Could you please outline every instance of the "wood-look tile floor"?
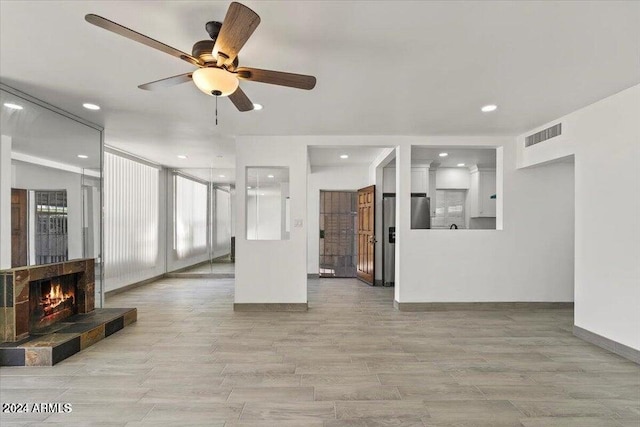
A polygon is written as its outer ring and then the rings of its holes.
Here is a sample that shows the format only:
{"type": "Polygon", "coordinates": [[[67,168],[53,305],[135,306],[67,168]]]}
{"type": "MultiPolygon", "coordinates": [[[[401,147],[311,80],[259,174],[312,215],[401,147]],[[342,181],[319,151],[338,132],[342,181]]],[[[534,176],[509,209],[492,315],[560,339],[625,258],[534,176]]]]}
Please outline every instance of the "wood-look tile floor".
{"type": "Polygon", "coordinates": [[[110,298],[108,307],[138,307],[138,322],[52,368],[0,368],[0,401],[5,402],[69,402],[74,406],[71,414],[0,415],[1,426],[21,425],[184,426],[426,426],[625,427],[640,426],[640,366],[571,336],[572,310],[541,310],[430,312],[397,312],[392,307],[393,289],[372,288],[353,280],[328,279],[309,281],[310,311],[302,313],[233,313],[233,280],[167,279],[110,298]]]}

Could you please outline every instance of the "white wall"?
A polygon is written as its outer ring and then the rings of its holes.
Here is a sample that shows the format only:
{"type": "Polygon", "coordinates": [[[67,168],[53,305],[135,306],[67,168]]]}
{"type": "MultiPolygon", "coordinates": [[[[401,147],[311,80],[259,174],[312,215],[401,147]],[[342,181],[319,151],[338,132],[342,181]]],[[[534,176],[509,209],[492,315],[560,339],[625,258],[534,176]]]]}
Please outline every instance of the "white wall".
{"type": "Polygon", "coordinates": [[[0,269],[6,269],[11,268],[11,185],[12,178],[11,149],[12,141],[10,136],[2,135],[0,137],[0,269]]]}
{"type": "Polygon", "coordinates": [[[323,167],[317,166],[312,168],[308,178],[307,219],[308,228],[307,245],[307,270],[309,274],[319,274],[319,208],[320,190],[334,191],[345,190],[353,191],[371,185],[369,173],[369,165],[352,165],[354,166],[332,167],[323,167]]]}
{"type": "Polygon", "coordinates": [[[290,203],[292,226],[289,240],[247,240],[246,229],[246,191],[237,191],[236,220],[236,248],[235,303],[307,303],[307,223],[307,145],[296,143],[296,138],[287,136],[271,137],[246,136],[236,138],[236,188],[241,189],[246,188],[246,167],[288,167],[290,180],[290,203]]]}
{"type": "Polygon", "coordinates": [[[562,121],[562,135],[528,148],[524,148],[524,136],[534,132],[528,132],[518,138],[519,157],[522,165],[554,160],[575,152],[575,325],[640,351],[640,121],[640,84],[543,126],[542,129],[562,121]]]}
{"type": "MultiPolygon", "coordinates": [[[[386,192],[385,179],[385,173],[386,167],[391,161],[395,159],[395,148],[385,148],[369,167],[369,182],[376,185],[375,198],[375,235],[382,237],[376,239],[375,246],[375,260],[374,265],[375,275],[375,279],[379,283],[383,280],[382,273],[383,258],[382,256],[384,240],[382,215],[383,211],[383,193],[386,192]]],[[[395,173],[394,175],[393,186],[389,192],[396,193],[395,182],[395,173]]]]}
{"type": "MultiPolygon", "coordinates": [[[[400,302],[461,302],[484,301],[573,301],[573,169],[571,164],[559,164],[527,170],[515,170],[515,146],[511,138],[485,138],[485,144],[495,143],[503,147],[504,188],[496,190],[503,203],[504,230],[472,230],[461,232],[446,230],[410,230],[407,213],[400,216],[399,237],[401,244],[396,246],[401,264],[400,286],[396,290],[396,299],[400,302]]],[[[404,188],[408,185],[406,172],[399,178],[400,194],[408,193],[404,188]]],[[[406,205],[407,200],[399,200],[406,205]]]]}
{"type": "MultiPolygon", "coordinates": [[[[238,140],[239,166],[294,164],[290,174],[292,187],[307,179],[305,150],[311,145],[395,146],[398,154],[396,160],[398,193],[398,248],[403,248],[402,256],[397,255],[396,299],[401,302],[510,301],[573,301],[573,168],[572,164],[557,164],[525,170],[516,170],[515,138],[499,137],[325,136],[288,136],[284,137],[245,137],[238,140]],[[497,177],[499,182],[504,174],[504,187],[500,181],[497,186],[498,206],[497,221],[502,221],[504,230],[477,230],[462,232],[443,230],[410,230],[410,201],[411,145],[491,147],[497,148],[497,177]]],[[[300,297],[303,286],[298,283],[301,276],[295,261],[307,249],[306,235],[302,236],[302,244],[298,243],[299,235],[294,227],[292,242],[280,242],[239,242],[239,262],[236,266],[236,302],[287,302],[300,297]]],[[[292,189],[292,218],[304,217],[306,202],[301,208],[292,189]]],[[[244,211],[238,215],[238,224],[244,224],[244,211]]]]}
{"type": "Polygon", "coordinates": [[[80,174],[42,166],[15,160],[13,160],[12,165],[14,169],[12,187],[15,188],[33,190],[66,190],[67,194],[68,218],[68,259],[83,258],[82,214],[83,210],[81,189],[82,177],[80,174]]]}

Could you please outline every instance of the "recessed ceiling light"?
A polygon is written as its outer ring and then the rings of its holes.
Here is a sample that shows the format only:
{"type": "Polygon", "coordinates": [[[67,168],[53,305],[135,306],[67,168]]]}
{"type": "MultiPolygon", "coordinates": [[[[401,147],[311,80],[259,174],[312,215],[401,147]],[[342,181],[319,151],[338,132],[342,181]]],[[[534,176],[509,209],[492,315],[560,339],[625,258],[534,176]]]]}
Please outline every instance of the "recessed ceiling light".
{"type": "Polygon", "coordinates": [[[346,159],[349,158],[349,155],[345,154],[344,154],[340,155],[341,160],[342,159],[346,159]]]}
{"type": "Polygon", "coordinates": [[[465,165],[465,163],[458,163],[457,166],[460,167],[464,167],[465,165]]]}
{"type": "Polygon", "coordinates": [[[444,152],[443,152],[439,154],[440,157],[444,157],[448,156],[448,153],[444,152]]]}
{"type": "Polygon", "coordinates": [[[86,159],[89,157],[86,155],[80,154],[78,155],[77,156],[77,157],[82,159],[86,159]]]}
{"type": "Polygon", "coordinates": [[[251,189],[252,187],[251,186],[247,186],[247,189],[251,189]]]}
{"type": "Polygon", "coordinates": [[[271,175],[271,174],[266,177],[270,178],[274,178],[274,175],[271,175]]]}
{"type": "Polygon", "coordinates": [[[219,178],[225,178],[225,175],[219,175],[219,178]]]}
{"type": "Polygon", "coordinates": [[[11,103],[4,103],[4,106],[11,109],[17,110],[21,110],[24,108],[20,105],[11,103]]]}
{"type": "Polygon", "coordinates": [[[100,110],[100,106],[99,106],[95,104],[89,103],[85,103],[84,102],[83,107],[90,110],[100,110]]]}
{"type": "Polygon", "coordinates": [[[260,193],[261,196],[265,196],[265,193],[260,193]]]}
{"type": "Polygon", "coordinates": [[[186,159],[189,158],[185,155],[178,155],[176,156],[180,159],[186,159]]]}
{"type": "Polygon", "coordinates": [[[253,103],[253,109],[257,111],[258,111],[263,109],[263,106],[261,104],[253,103]]]}
{"type": "Polygon", "coordinates": [[[483,112],[491,112],[496,110],[498,105],[490,104],[482,107],[481,110],[483,112]]]}

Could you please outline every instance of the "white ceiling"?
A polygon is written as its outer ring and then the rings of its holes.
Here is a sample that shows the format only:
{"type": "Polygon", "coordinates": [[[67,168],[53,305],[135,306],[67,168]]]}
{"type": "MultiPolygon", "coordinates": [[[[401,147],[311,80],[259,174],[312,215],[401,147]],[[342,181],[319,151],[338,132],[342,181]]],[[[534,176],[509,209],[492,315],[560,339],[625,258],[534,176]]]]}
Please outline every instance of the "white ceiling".
{"type": "Polygon", "coordinates": [[[184,175],[193,177],[211,183],[225,185],[235,184],[235,168],[182,168],[184,169],[174,169],[184,175]]]}
{"type": "Polygon", "coordinates": [[[440,147],[418,147],[414,146],[412,149],[412,164],[429,163],[431,168],[444,167],[458,167],[457,164],[464,163],[465,167],[470,167],[474,166],[483,167],[496,167],[496,150],[488,148],[462,148],[440,147]],[[447,153],[446,157],[440,157],[440,153],[447,153]]]}
{"type": "Polygon", "coordinates": [[[333,146],[313,146],[309,148],[309,157],[311,166],[330,166],[353,165],[369,165],[386,149],[383,147],[349,146],[338,147],[333,146]],[[340,158],[341,155],[349,155],[347,159],[340,158]]]}
{"type": "Polygon", "coordinates": [[[85,169],[99,170],[101,157],[100,146],[100,131],[65,117],[55,112],[4,91],[0,91],[0,130],[3,135],[11,136],[11,151],[85,169]],[[5,102],[23,107],[19,110],[13,109],[4,106],[5,102]],[[87,158],[78,158],[79,154],[87,158]]]}
{"type": "Polygon", "coordinates": [[[264,110],[239,114],[228,100],[220,100],[220,126],[213,123],[214,102],[189,83],[158,92],[137,90],[137,85],[192,70],[189,64],[86,23],[83,15],[94,12],[189,53],[194,42],[205,39],[204,22],[223,19],[229,2],[196,1],[152,2],[128,1],[49,1],[0,2],[0,81],[106,127],[106,143],[166,165],[177,167],[233,167],[234,136],[249,134],[272,135],[298,134],[305,135],[354,134],[397,135],[450,134],[467,135],[520,133],[640,82],[638,59],[640,48],[640,2],[503,2],[297,1],[243,2],[259,14],[263,20],[240,54],[241,65],[316,75],[319,84],[311,92],[242,81],[243,89],[253,101],[264,105],[264,110]],[[499,110],[491,114],[480,113],[479,107],[488,103],[498,103],[499,110]],[[80,107],[83,102],[97,102],[103,109],[92,113],[80,107]],[[188,154],[188,161],[177,160],[177,154],[188,154]]]}

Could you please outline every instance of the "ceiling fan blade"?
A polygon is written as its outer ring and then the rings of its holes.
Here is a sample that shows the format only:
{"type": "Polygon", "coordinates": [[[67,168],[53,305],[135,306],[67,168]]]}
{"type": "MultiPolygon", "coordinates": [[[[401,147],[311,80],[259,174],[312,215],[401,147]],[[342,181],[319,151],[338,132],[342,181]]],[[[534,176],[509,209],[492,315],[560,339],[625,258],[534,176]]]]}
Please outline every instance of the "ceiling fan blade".
{"type": "Polygon", "coordinates": [[[213,50],[213,54],[218,60],[217,66],[231,65],[241,49],[260,23],[260,17],[251,9],[237,2],[232,2],[228,10],[217,38],[213,50]]]}
{"type": "Polygon", "coordinates": [[[170,77],[147,83],[137,86],[141,89],[146,90],[154,90],[167,88],[173,86],[193,80],[192,79],[192,74],[191,72],[170,77]]]}
{"type": "Polygon", "coordinates": [[[203,63],[198,59],[186,53],[165,44],[128,28],[100,16],[93,14],[88,14],[84,17],[87,22],[130,39],[173,56],[197,66],[203,66],[203,63]]]}
{"type": "Polygon", "coordinates": [[[253,104],[247,96],[239,86],[235,91],[235,92],[228,96],[239,111],[244,112],[253,110],[254,108],[253,104]]]}
{"type": "Polygon", "coordinates": [[[314,76],[258,69],[245,67],[241,67],[236,70],[238,77],[247,80],[283,86],[291,87],[301,89],[310,90],[314,88],[316,84],[316,79],[314,76]]]}

